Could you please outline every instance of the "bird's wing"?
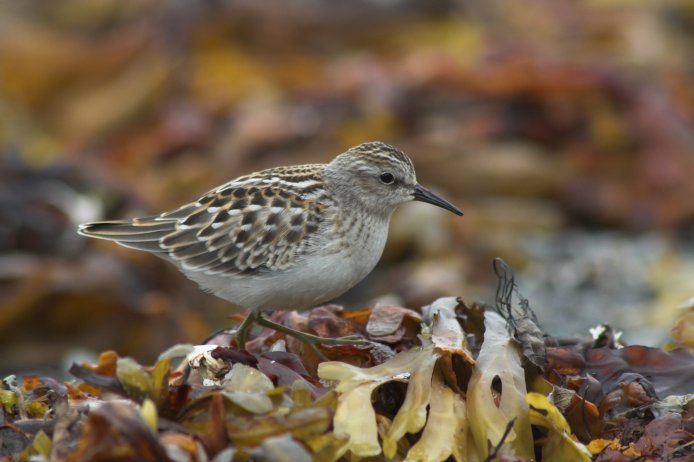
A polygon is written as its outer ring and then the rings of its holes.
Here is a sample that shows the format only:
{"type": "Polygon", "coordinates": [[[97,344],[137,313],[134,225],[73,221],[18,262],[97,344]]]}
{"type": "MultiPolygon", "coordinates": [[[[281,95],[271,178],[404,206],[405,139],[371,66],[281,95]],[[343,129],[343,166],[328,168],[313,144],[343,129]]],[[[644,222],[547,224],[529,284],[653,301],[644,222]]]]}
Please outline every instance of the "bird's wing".
{"type": "Polygon", "coordinates": [[[177,263],[184,270],[230,275],[251,272],[284,269],[293,266],[318,229],[324,206],[316,197],[303,195],[274,182],[243,182],[243,177],[206,194],[197,201],[161,215],[125,221],[99,222],[82,225],[79,230],[80,234],[91,237],[113,240],[124,246],[153,253],[177,263]]]}

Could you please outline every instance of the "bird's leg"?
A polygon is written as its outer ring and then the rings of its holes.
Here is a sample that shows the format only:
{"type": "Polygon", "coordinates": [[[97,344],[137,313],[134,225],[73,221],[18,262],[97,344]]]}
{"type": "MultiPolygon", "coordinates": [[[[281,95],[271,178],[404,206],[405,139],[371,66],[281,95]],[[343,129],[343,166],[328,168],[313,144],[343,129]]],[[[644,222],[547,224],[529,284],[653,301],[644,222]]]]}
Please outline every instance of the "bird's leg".
{"type": "Polygon", "coordinates": [[[251,310],[247,316],[239,326],[236,331],[236,338],[237,344],[239,349],[245,350],[245,345],[249,331],[254,322],[258,321],[258,319],[261,319],[259,313],[255,310],[251,310]]]}
{"type": "Polygon", "coordinates": [[[265,318],[258,311],[254,320],[258,324],[297,338],[298,340],[311,346],[318,344],[331,345],[359,345],[368,344],[369,342],[362,340],[357,336],[348,336],[337,338],[330,338],[322,337],[310,334],[293,329],[265,318]]]}
{"type": "Polygon", "coordinates": [[[368,342],[360,339],[356,336],[349,336],[337,338],[326,338],[302,332],[272,321],[263,317],[259,311],[252,310],[236,330],[236,340],[239,349],[244,350],[249,330],[254,323],[286,334],[294,337],[311,348],[320,357],[324,360],[329,360],[317,347],[316,344],[335,345],[359,345],[368,344],[368,342]]]}

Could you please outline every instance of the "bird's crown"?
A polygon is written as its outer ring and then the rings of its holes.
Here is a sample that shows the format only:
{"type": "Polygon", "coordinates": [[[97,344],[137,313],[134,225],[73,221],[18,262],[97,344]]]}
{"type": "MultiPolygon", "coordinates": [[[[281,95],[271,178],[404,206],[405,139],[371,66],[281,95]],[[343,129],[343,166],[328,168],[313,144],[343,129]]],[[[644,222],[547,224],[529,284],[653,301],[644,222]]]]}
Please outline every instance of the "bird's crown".
{"type": "Polygon", "coordinates": [[[343,155],[352,158],[352,162],[363,163],[372,166],[379,166],[384,169],[395,168],[402,170],[405,175],[409,177],[414,177],[415,173],[413,164],[411,160],[405,153],[393,146],[380,141],[374,141],[358,145],[346,151],[343,155]]]}

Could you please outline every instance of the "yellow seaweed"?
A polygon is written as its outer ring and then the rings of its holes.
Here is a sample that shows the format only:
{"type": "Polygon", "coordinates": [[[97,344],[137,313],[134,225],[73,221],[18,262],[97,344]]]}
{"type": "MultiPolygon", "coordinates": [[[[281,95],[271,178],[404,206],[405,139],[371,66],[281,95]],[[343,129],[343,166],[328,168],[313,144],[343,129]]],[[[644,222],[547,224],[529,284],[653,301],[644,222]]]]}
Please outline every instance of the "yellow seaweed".
{"type": "Polygon", "coordinates": [[[533,442],[528,413],[529,408],[525,398],[526,394],[525,374],[521,364],[522,357],[518,345],[508,334],[505,320],[495,312],[485,312],[485,329],[484,340],[468,386],[468,416],[470,420],[470,428],[481,459],[487,458],[490,449],[498,445],[510,421],[516,420],[499,453],[524,457],[529,459],[533,457],[533,442]],[[501,389],[499,396],[494,396],[494,386],[497,382],[501,389]]]}

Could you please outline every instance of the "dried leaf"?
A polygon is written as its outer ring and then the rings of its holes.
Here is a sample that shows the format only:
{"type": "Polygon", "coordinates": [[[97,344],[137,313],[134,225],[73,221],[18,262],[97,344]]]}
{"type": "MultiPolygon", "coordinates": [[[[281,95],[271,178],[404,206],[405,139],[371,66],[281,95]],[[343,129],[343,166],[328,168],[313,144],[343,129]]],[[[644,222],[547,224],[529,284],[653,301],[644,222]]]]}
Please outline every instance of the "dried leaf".
{"type": "Polygon", "coordinates": [[[333,338],[361,334],[355,324],[338,316],[337,313],[343,310],[342,307],[335,305],[327,305],[315,308],[308,313],[308,327],[320,337],[333,338]]]}
{"type": "Polygon", "coordinates": [[[156,407],[154,403],[151,399],[147,398],[143,402],[140,409],[140,413],[144,421],[150,429],[152,433],[157,434],[158,430],[158,418],[157,411],[156,407]]]}
{"type": "MultiPolygon", "coordinates": [[[[394,305],[377,304],[372,310],[366,325],[366,332],[373,337],[380,337],[392,335],[398,330],[407,318],[418,325],[422,320],[420,314],[412,310],[394,305]]],[[[404,328],[400,336],[401,338],[404,333],[404,328]]]]}
{"type": "Polygon", "coordinates": [[[17,396],[15,392],[11,390],[0,389],[0,403],[5,409],[8,413],[14,405],[17,404],[17,396]]]}
{"type": "Polygon", "coordinates": [[[465,402],[461,396],[445,385],[440,374],[434,374],[432,382],[431,400],[426,424],[421,437],[412,447],[407,454],[406,461],[435,462],[445,461],[451,454],[458,462],[466,460],[465,455],[467,449],[465,443],[468,427],[465,402]]]}
{"type": "Polygon", "coordinates": [[[254,456],[259,458],[261,461],[286,462],[314,462],[311,454],[300,444],[288,435],[282,435],[265,439],[258,450],[254,452],[254,456]]]}
{"type": "Polygon", "coordinates": [[[670,352],[665,352],[657,348],[635,345],[616,350],[604,348],[589,349],[586,353],[586,373],[593,375],[602,385],[604,389],[613,389],[624,373],[634,373],[647,377],[649,382],[653,385],[656,395],[661,397],[684,394],[691,392],[691,385],[694,381],[694,353],[685,349],[677,349],[670,352]]]}
{"type": "Polygon", "coordinates": [[[30,375],[28,376],[24,376],[22,379],[22,386],[25,391],[30,391],[39,386],[43,384],[40,378],[36,376],[30,375]]]}
{"type": "Polygon", "coordinates": [[[340,317],[356,324],[365,329],[372,312],[372,308],[367,308],[360,310],[349,310],[341,311],[337,313],[340,317]]]}
{"type": "Polygon", "coordinates": [[[116,459],[125,460],[129,458],[145,461],[167,460],[167,455],[134,406],[121,402],[109,402],[91,410],[87,417],[82,431],[73,450],[66,457],[66,462],[85,462],[93,460],[101,460],[116,459]]]}
{"type": "Polygon", "coordinates": [[[330,427],[332,420],[332,412],[324,407],[313,407],[308,409],[301,409],[291,412],[285,416],[255,416],[251,418],[238,418],[227,420],[226,425],[227,434],[234,444],[241,446],[257,446],[270,437],[290,433],[296,438],[301,439],[310,438],[323,433],[330,427]]]}
{"type": "Polygon", "coordinates": [[[602,452],[607,448],[620,449],[621,445],[617,438],[610,440],[598,438],[591,441],[586,447],[590,452],[592,454],[598,454],[602,452]]]}
{"type": "Polygon", "coordinates": [[[672,329],[672,335],[675,345],[686,348],[690,350],[694,350],[694,296],[689,300],[682,304],[681,308],[687,307],[687,311],[678,319],[672,329]]]}
{"type": "MultiPolygon", "coordinates": [[[[173,462],[202,462],[208,459],[200,456],[206,452],[202,446],[202,442],[195,437],[187,434],[166,432],[160,435],[159,442],[173,462]]],[[[218,459],[219,455],[225,451],[221,451],[211,460],[220,461],[223,459],[218,459]]],[[[231,460],[226,461],[231,462],[231,460]]]]}
{"type": "Polygon", "coordinates": [[[213,454],[217,453],[227,446],[229,442],[229,438],[226,430],[225,423],[226,416],[223,395],[218,393],[213,393],[209,402],[207,418],[203,423],[205,430],[200,432],[202,441],[209,452],[213,454]]]}
{"type": "Polygon", "coordinates": [[[542,460],[557,460],[584,461],[589,462],[591,459],[591,454],[589,450],[580,443],[572,439],[570,428],[566,420],[561,413],[544,395],[532,392],[527,394],[526,398],[530,407],[530,424],[542,427],[548,430],[548,434],[542,445],[542,460]]]}
{"type": "Polygon", "coordinates": [[[468,387],[468,413],[471,431],[480,454],[484,459],[489,453],[489,448],[498,445],[509,422],[515,419],[513,428],[501,450],[501,454],[508,454],[529,458],[533,457],[533,444],[528,415],[528,405],[525,398],[526,394],[525,373],[521,365],[522,357],[517,344],[509,335],[506,329],[506,321],[494,312],[486,311],[485,316],[485,328],[484,341],[468,387]],[[494,393],[499,393],[498,404],[494,393]]]}
{"type": "Polygon", "coordinates": [[[97,373],[85,366],[79,365],[73,363],[68,372],[75,377],[82,380],[91,387],[98,390],[100,389],[114,392],[121,395],[126,395],[126,391],[120,381],[115,376],[115,369],[114,372],[114,376],[108,376],[97,373]]]}
{"type": "Polygon", "coordinates": [[[169,375],[171,360],[167,358],[168,359],[159,359],[151,373],[152,391],[151,396],[155,403],[156,403],[159,407],[168,396],[169,388],[169,375]]]}
{"type": "Polygon", "coordinates": [[[684,427],[683,416],[678,413],[668,413],[648,423],[645,428],[643,436],[635,443],[635,447],[643,456],[655,458],[656,457],[669,458],[677,456],[677,452],[682,448],[682,454],[687,454],[692,455],[692,441],[694,441],[694,429],[684,427]],[[685,448],[681,445],[689,443],[689,449],[685,448]]]}
{"type": "Polygon", "coordinates": [[[274,359],[268,358],[274,358],[277,353],[291,355],[291,353],[279,352],[272,352],[263,354],[268,357],[260,357],[258,363],[258,370],[266,375],[278,386],[292,385],[300,381],[305,384],[310,390],[311,395],[315,398],[322,394],[318,381],[308,375],[302,375],[293,368],[288,367],[286,364],[274,359]]]}
{"type": "Polygon", "coordinates": [[[46,458],[50,457],[52,446],[52,442],[49,436],[42,430],[35,435],[32,445],[33,449],[37,451],[40,455],[46,458]]]}
{"type": "Polygon", "coordinates": [[[393,458],[396,453],[397,442],[407,433],[417,433],[423,428],[426,421],[426,410],[431,398],[431,385],[433,370],[439,356],[432,351],[430,355],[424,356],[425,349],[420,352],[421,357],[416,367],[411,373],[404,402],[394,419],[386,435],[383,439],[383,452],[386,457],[393,458]]]}
{"type": "Polygon", "coordinates": [[[273,405],[272,401],[266,392],[275,388],[272,382],[266,375],[254,368],[244,365],[240,363],[236,363],[222,381],[224,388],[224,395],[237,405],[251,413],[258,414],[264,414],[269,412],[273,409],[273,405]]]}
{"type": "MultiPolygon", "coordinates": [[[[397,430],[398,434],[416,426],[411,418],[417,421],[420,417],[422,398],[426,397],[428,402],[428,392],[421,387],[430,388],[431,372],[437,357],[433,350],[433,346],[429,343],[427,347],[411,349],[398,354],[386,362],[377,366],[363,369],[341,362],[324,362],[318,366],[318,376],[324,380],[334,380],[339,382],[334,389],[339,393],[337,409],[333,423],[335,437],[347,439],[347,444],[342,451],[350,451],[358,457],[366,457],[380,454],[381,450],[378,440],[378,432],[375,413],[371,401],[371,395],[375,388],[389,381],[410,379],[420,367],[429,373],[428,379],[425,372],[418,375],[417,393],[410,394],[409,404],[413,408],[407,408],[403,404],[397,430]],[[360,411],[355,413],[355,408],[360,411]]],[[[397,434],[391,433],[391,442],[397,434]]],[[[424,415],[418,430],[423,426],[424,415]]]]}
{"type": "Polygon", "coordinates": [[[603,421],[597,406],[574,393],[568,405],[565,409],[563,413],[571,427],[573,434],[578,437],[581,441],[586,442],[590,441],[593,436],[602,434],[605,425],[603,421]]]}
{"type": "Polygon", "coordinates": [[[88,369],[98,374],[106,376],[115,377],[116,375],[116,365],[118,358],[117,352],[110,350],[108,351],[102,352],[99,356],[97,364],[94,366],[85,363],[83,366],[88,369]]]}
{"type": "Polygon", "coordinates": [[[424,308],[428,316],[432,317],[433,321],[431,329],[431,339],[436,350],[443,355],[458,355],[469,364],[476,363],[466,345],[465,333],[457,319],[456,310],[459,304],[458,300],[454,297],[438,298],[432,305],[424,308]]]}
{"type": "Polygon", "coordinates": [[[125,358],[119,358],[116,363],[116,375],[126,391],[128,395],[140,400],[151,395],[153,388],[153,384],[152,379],[148,372],[132,358],[127,357],[125,358]]]}

